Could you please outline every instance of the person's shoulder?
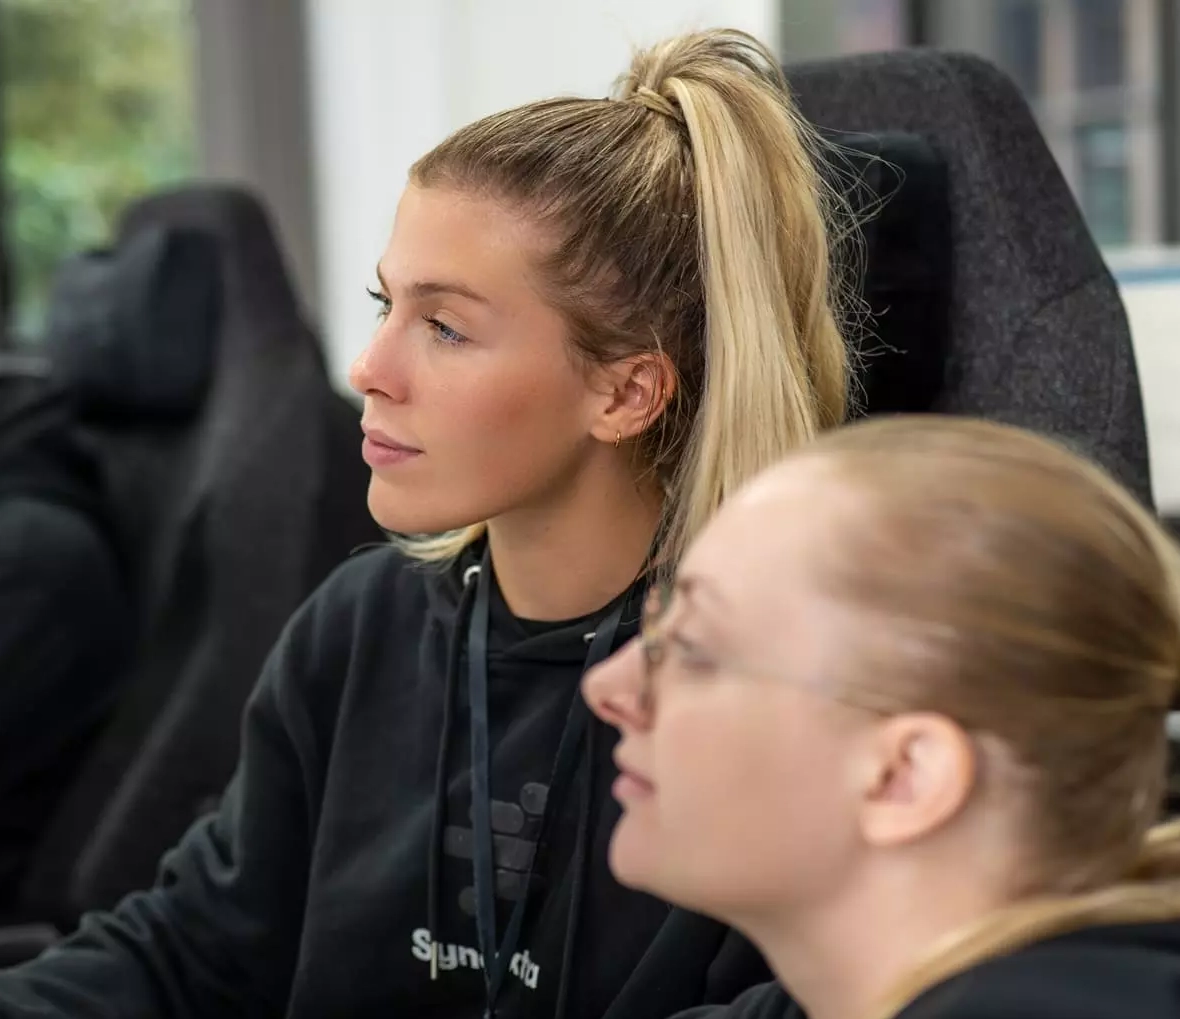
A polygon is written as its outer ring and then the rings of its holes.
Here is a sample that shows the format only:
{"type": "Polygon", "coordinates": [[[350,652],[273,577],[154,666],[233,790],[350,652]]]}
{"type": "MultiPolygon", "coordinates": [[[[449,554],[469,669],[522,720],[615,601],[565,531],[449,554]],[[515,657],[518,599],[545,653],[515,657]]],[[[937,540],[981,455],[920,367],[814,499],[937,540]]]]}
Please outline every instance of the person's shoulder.
{"type": "Polygon", "coordinates": [[[375,599],[380,600],[392,596],[401,578],[414,566],[395,544],[389,543],[375,543],[357,548],[329,574],[313,595],[312,601],[321,606],[345,606],[354,608],[375,599]]]}
{"type": "Polygon", "coordinates": [[[1167,923],[1091,929],[1039,942],[981,964],[929,990],[898,1015],[897,1019],[1007,1019],[1018,1016],[1035,1016],[1039,1019],[1168,1019],[1180,1015],[1180,923],[1167,923]]]}
{"type": "Polygon", "coordinates": [[[447,624],[454,614],[455,595],[452,589],[461,587],[453,566],[422,563],[412,559],[391,543],[358,549],[328,575],[290,618],[271,655],[273,681],[287,703],[314,703],[318,714],[331,718],[347,687],[409,674],[419,641],[431,618],[447,624]]]}
{"type": "Polygon", "coordinates": [[[399,630],[421,624],[430,613],[447,615],[457,598],[461,583],[457,578],[455,564],[421,562],[410,557],[394,544],[386,543],[362,547],[337,566],[306,602],[302,612],[315,630],[326,628],[333,634],[347,633],[355,640],[371,625],[399,630]]]}
{"type": "Polygon", "coordinates": [[[412,558],[393,543],[360,546],[327,577],[309,600],[316,611],[353,616],[357,613],[378,612],[385,623],[391,622],[391,615],[400,618],[420,613],[428,603],[446,605],[458,599],[461,586],[460,573],[463,568],[461,561],[430,563],[412,558]]]}

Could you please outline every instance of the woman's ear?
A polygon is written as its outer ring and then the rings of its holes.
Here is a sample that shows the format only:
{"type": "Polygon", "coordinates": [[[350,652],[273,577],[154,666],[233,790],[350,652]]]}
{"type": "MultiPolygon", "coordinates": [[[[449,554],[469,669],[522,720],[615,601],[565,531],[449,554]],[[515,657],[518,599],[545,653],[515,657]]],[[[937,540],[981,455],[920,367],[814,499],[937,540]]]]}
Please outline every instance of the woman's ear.
{"type": "Polygon", "coordinates": [[[601,410],[590,431],[600,441],[614,444],[620,437],[623,441],[636,439],[665,412],[675,392],[677,378],[675,369],[667,355],[660,352],[651,352],[636,355],[603,365],[596,369],[600,381],[596,387],[604,397],[601,410]]]}
{"type": "Polygon", "coordinates": [[[862,751],[863,756],[857,766],[861,797],[860,824],[863,839],[869,844],[887,848],[915,842],[938,831],[958,815],[969,799],[976,782],[976,753],[970,737],[954,721],[935,713],[914,713],[891,717],[876,727],[862,751]]]}

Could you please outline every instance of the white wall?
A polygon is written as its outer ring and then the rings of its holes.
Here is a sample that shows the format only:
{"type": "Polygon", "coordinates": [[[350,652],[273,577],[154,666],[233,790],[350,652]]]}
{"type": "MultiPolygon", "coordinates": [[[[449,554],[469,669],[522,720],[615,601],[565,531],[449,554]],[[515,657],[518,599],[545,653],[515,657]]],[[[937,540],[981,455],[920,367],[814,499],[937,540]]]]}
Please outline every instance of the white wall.
{"type": "Polygon", "coordinates": [[[478,117],[512,105],[555,94],[605,95],[616,75],[626,68],[631,48],[685,29],[722,25],[746,29],[774,46],[778,35],[777,0],[374,0],[306,0],[310,51],[314,173],[319,243],[321,323],[333,376],[343,387],[348,365],[367,341],[373,325],[373,309],[363,289],[372,283],[410,163],[454,129],[478,117]]]}
{"type": "Polygon", "coordinates": [[[1180,268],[1174,280],[1125,284],[1122,291],[1133,336],[1146,417],[1155,499],[1160,512],[1180,515],[1180,268]]]}

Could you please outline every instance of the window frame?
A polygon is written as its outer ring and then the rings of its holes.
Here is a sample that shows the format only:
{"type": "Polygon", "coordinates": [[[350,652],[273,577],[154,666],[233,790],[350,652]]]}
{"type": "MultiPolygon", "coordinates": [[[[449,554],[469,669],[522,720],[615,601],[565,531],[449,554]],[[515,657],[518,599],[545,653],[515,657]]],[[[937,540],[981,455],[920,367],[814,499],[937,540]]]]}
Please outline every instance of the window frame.
{"type": "Polygon", "coordinates": [[[1162,242],[1167,245],[1180,245],[1180,0],[1158,0],[1161,85],[1159,103],[1161,131],[1162,231],[1162,242]]]}

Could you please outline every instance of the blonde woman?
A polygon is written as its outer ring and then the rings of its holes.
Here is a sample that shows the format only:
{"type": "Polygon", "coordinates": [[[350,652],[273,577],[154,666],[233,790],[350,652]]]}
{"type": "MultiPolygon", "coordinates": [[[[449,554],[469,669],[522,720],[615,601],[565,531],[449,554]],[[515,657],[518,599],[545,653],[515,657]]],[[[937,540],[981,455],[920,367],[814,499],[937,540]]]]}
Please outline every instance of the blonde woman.
{"type": "MultiPolygon", "coordinates": [[[[1049,441],[1003,426],[935,418],[902,418],[834,432],[761,477],[728,503],[683,559],[674,587],[652,591],[642,637],[586,677],[585,693],[598,716],[621,729],[615,793],[625,808],[610,849],[611,869],[622,882],[724,920],[752,938],[810,1019],[1168,1019],[1180,1015],[1180,825],[1159,825],[1167,750],[1164,721],[1180,679],[1180,560],[1158,523],[1104,473],[1049,441]]],[[[745,994],[724,1016],[757,1019],[793,1014],[783,992],[770,985],[745,994]]]]}
{"type": "Polygon", "coordinates": [[[619,887],[605,866],[613,820],[609,731],[592,721],[577,692],[583,669],[635,634],[647,574],[668,572],[711,513],[741,482],[844,418],[848,376],[825,225],[830,203],[812,160],[818,143],[796,113],[771,54],[742,33],[719,31],[680,37],[638,55],[613,98],[545,100],[462,128],[414,166],[373,289],[381,321],[351,375],[364,400],[364,455],[373,469],[369,508],[387,530],[411,537],[347,563],[292,621],[269,662],[244,720],[242,764],[219,812],[198,824],[164,861],[159,885],[86,922],[66,945],[0,979],[0,1016],[292,1016],[537,1017],[661,1016],[706,1001],[724,1002],[767,974],[756,952],[722,926],[619,887]]]}

